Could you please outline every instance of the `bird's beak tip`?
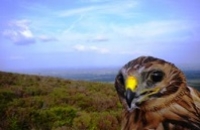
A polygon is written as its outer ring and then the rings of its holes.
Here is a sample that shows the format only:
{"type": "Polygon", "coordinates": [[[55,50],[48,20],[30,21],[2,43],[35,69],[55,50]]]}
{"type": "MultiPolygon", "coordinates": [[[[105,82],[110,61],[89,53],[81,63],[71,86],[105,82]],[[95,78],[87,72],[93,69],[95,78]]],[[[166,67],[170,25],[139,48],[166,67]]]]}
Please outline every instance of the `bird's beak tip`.
{"type": "Polygon", "coordinates": [[[127,89],[126,92],[126,101],[129,107],[130,108],[131,108],[132,100],[133,100],[135,96],[135,92],[133,92],[129,89],[127,89]]]}

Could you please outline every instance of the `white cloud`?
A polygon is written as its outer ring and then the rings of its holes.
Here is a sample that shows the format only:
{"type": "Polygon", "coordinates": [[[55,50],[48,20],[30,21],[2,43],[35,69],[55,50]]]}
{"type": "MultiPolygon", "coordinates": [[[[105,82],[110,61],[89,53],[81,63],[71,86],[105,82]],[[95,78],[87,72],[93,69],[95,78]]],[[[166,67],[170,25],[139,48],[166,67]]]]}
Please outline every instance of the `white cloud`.
{"type": "Polygon", "coordinates": [[[99,34],[97,35],[96,35],[92,37],[89,39],[87,40],[90,42],[106,42],[110,39],[104,35],[100,34],[99,34]]]}
{"type": "Polygon", "coordinates": [[[38,37],[39,39],[40,40],[44,42],[51,42],[56,41],[58,40],[54,37],[52,36],[42,35],[38,37]]]}
{"type": "Polygon", "coordinates": [[[27,20],[20,20],[16,21],[13,21],[8,24],[8,29],[4,30],[3,35],[14,43],[17,44],[24,45],[28,44],[35,43],[35,39],[32,32],[29,27],[30,22],[27,20]]]}
{"type": "Polygon", "coordinates": [[[158,38],[162,36],[168,37],[168,35],[173,34],[179,32],[180,35],[181,33],[181,31],[185,31],[192,27],[190,26],[192,25],[186,25],[188,24],[183,22],[185,21],[173,21],[167,20],[169,21],[152,21],[140,24],[131,25],[127,26],[117,26],[113,25],[112,28],[113,32],[116,33],[117,33],[121,36],[123,36],[138,39],[151,39],[158,38]]]}
{"type": "Polygon", "coordinates": [[[79,15],[92,11],[96,8],[92,6],[90,7],[84,7],[75,9],[67,10],[59,12],[58,16],[62,17],[66,17],[70,16],[79,15]]]}
{"type": "Polygon", "coordinates": [[[132,43],[151,42],[156,42],[154,41],[161,42],[182,41],[186,40],[190,38],[188,34],[193,33],[192,30],[193,26],[197,26],[193,24],[191,24],[190,25],[188,21],[180,20],[157,20],[147,21],[143,23],[137,23],[139,22],[133,23],[122,24],[114,23],[105,23],[104,19],[102,21],[98,19],[100,17],[97,17],[97,19],[91,19],[96,17],[95,16],[93,17],[92,15],[92,18],[88,18],[86,19],[82,17],[80,21],[72,24],[74,25],[62,33],[59,37],[63,37],[61,39],[70,43],[80,44],[85,41],[90,42],[105,42],[114,43],[115,40],[115,44],[120,43],[118,42],[123,42],[124,44],[132,42],[132,43]]]}
{"type": "Polygon", "coordinates": [[[73,48],[74,50],[82,52],[94,52],[104,54],[109,53],[109,50],[107,48],[103,48],[95,46],[88,46],[82,45],[78,44],[80,45],[75,45],[73,48]]]}
{"type": "MultiPolygon", "coordinates": [[[[126,16],[126,17],[131,15],[129,14],[136,14],[130,11],[130,9],[132,9],[138,5],[138,2],[136,1],[129,0],[125,2],[121,1],[103,1],[105,2],[100,1],[105,4],[103,4],[88,6],[80,8],[71,9],[58,12],[57,15],[61,17],[66,17],[79,15],[88,14],[96,16],[97,15],[111,15],[126,16]]],[[[88,1],[93,3],[94,2],[96,3],[100,2],[99,0],[95,1],[91,0],[93,1],[88,1]]]]}
{"type": "Polygon", "coordinates": [[[94,46],[89,46],[88,48],[89,50],[98,52],[103,54],[108,53],[109,53],[109,50],[105,48],[102,48],[94,46]]]}
{"type": "Polygon", "coordinates": [[[86,51],[87,50],[85,46],[83,45],[75,45],[73,48],[78,51],[86,51]]]}

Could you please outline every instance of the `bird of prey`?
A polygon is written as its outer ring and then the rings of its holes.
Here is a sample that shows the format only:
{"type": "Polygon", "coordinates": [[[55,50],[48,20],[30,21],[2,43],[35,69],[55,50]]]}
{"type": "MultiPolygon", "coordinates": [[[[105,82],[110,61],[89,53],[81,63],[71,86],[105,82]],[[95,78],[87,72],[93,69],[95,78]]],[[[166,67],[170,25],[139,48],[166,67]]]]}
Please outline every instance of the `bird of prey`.
{"type": "Polygon", "coordinates": [[[162,59],[157,58],[149,56],[141,56],[129,62],[122,67],[116,77],[115,82],[115,87],[120,100],[124,108],[122,119],[122,130],[200,130],[200,92],[193,88],[187,85],[186,79],[182,71],[173,64],[162,59]]]}

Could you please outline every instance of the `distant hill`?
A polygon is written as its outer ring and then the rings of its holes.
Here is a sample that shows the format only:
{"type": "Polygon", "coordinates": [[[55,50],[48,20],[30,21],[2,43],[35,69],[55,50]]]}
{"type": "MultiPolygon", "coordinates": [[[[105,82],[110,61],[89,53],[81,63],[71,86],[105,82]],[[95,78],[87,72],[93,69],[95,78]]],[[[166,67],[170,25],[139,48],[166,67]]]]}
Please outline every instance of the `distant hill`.
{"type": "MultiPolygon", "coordinates": [[[[59,69],[41,69],[28,71],[22,72],[25,73],[34,74],[39,75],[57,77],[66,79],[79,80],[92,81],[99,82],[114,83],[115,77],[117,74],[119,70],[119,68],[102,68],[84,69],[66,69],[63,68],[59,69]]],[[[200,70],[192,70],[184,69],[182,70],[186,77],[189,85],[190,85],[197,88],[198,89],[200,89],[200,70]]]]}
{"type": "Polygon", "coordinates": [[[185,73],[188,84],[189,85],[199,90],[200,90],[200,70],[185,70],[184,73],[185,73]]]}
{"type": "Polygon", "coordinates": [[[120,128],[122,106],[119,102],[116,92],[115,92],[113,84],[97,82],[77,81],[69,80],[65,79],[48,77],[29,75],[10,73],[0,72],[0,130],[36,130],[40,129],[45,130],[74,130],[78,129],[83,130],[96,130],[100,129],[104,130],[116,130],[120,128]]]}

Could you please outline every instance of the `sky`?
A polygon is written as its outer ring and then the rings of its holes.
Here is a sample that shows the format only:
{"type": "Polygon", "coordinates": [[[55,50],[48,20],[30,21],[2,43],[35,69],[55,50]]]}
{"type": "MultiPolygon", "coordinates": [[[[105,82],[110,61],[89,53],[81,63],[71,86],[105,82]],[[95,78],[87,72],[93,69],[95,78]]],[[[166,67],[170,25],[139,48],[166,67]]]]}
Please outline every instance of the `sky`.
{"type": "Polygon", "coordinates": [[[200,0],[110,0],[62,0],[58,1],[54,0],[1,0],[0,9],[0,70],[10,71],[28,69],[57,68],[84,68],[107,67],[116,67],[121,66],[131,60],[143,55],[149,55],[167,60],[179,66],[195,68],[200,67],[200,62],[199,58],[200,54],[200,0]]]}

